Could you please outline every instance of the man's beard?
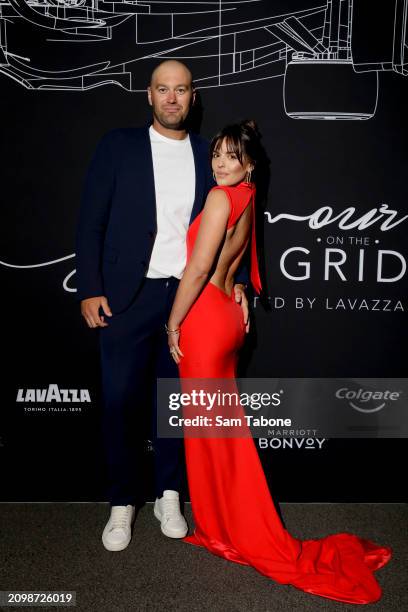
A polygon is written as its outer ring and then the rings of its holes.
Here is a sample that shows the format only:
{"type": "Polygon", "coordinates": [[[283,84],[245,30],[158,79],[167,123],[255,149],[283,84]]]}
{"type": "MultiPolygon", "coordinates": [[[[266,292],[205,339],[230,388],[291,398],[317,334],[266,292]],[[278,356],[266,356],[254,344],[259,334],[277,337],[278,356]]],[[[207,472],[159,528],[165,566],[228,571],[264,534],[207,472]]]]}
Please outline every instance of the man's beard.
{"type": "MultiPolygon", "coordinates": [[[[172,121],[172,122],[167,121],[165,115],[161,113],[160,113],[153,108],[153,114],[154,116],[157,120],[164,128],[178,130],[184,127],[185,120],[182,116],[180,119],[172,121]]],[[[175,116],[174,119],[176,119],[175,116]]]]}

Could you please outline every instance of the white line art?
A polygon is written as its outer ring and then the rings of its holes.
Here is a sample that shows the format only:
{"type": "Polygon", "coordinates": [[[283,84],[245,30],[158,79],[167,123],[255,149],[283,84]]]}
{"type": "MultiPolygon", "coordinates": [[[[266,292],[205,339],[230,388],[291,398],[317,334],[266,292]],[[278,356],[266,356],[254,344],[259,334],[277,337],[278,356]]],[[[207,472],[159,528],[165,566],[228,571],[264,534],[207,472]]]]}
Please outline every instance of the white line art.
{"type": "MultiPolygon", "coordinates": [[[[379,72],[392,71],[404,76],[408,74],[408,51],[407,28],[408,0],[388,0],[379,6],[364,0],[300,0],[290,3],[298,8],[284,14],[275,14],[273,3],[267,0],[217,0],[201,1],[119,0],[112,2],[101,0],[0,0],[0,73],[30,90],[86,91],[109,84],[119,86],[130,92],[145,92],[148,78],[158,59],[176,59],[188,61],[195,76],[195,84],[202,89],[264,82],[266,87],[269,79],[283,77],[283,107],[288,118],[316,120],[367,120],[375,115],[378,100],[379,72]]],[[[384,204],[347,226],[343,225],[355,211],[352,206],[333,219],[330,207],[323,207],[304,217],[282,213],[273,218],[269,212],[265,213],[268,224],[283,219],[309,222],[311,229],[343,218],[338,227],[362,229],[389,215],[381,225],[382,232],[390,229],[407,218],[391,223],[397,213],[384,204]]],[[[0,260],[0,266],[22,269],[54,265],[74,257],[76,253],[40,264],[18,266],[0,260]]],[[[64,291],[77,292],[67,284],[76,271],[72,270],[63,280],[64,291]]]]}
{"type": "Polygon", "coordinates": [[[20,265],[12,264],[0,260],[0,264],[6,267],[12,268],[25,269],[43,267],[53,265],[53,264],[62,262],[72,258],[75,257],[75,253],[74,253],[67,256],[53,260],[36,264],[20,265]]]}
{"type": "MultiPolygon", "coordinates": [[[[385,232],[390,230],[408,219],[408,215],[404,215],[399,219],[397,210],[389,209],[388,204],[383,203],[377,208],[373,208],[351,221],[349,220],[355,215],[357,208],[352,206],[345,209],[340,213],[334,216],[334,210],[329,206],[324,206],[319,208],[309,215],[296,215],[288,213],[280,213],[274,216],[268,211],[263,212],[267,223],[274,224],[280,221],[284,221],[307,222],[310,229],[317,230],[325,226],[333,223],[337,223],[337,228],[344,231],[352,229],[362,231],[375,224],[379,225],[379,231],[385,232]]],[[[36,264],[19,265],[13,264],[0,260],[0,266],[17,269],[23,269],[36,268],[54,265],[75,257],[75,252],[64,257],[36,264]]],[[[76,293],[77,289],[68,285],[68,283],[75,274],[76,268],[67,274],[63,281],[63,286],[64,290],[70,293],[76,293]]]]}
{"type": "Polygon", "coordinates": [[[39,90],[74,90],[85,91],[108,84],[119,86],[130,92],[145,92],[148,76],[157,59],[171,58],[189,61],[199,88],[223,87],[283,77],[283,104],[286,115],[293,119],[334,120],[365,120],[374,116],[378,99],[378,72],[393,71],[404,76],[408,73],[407,50],[407,0],[388,0],[379,6],[364,0],[297,0],[290,12],[282,14],[267,0],[216,0],[200,1],[120,0],[113,2],[102,0],[0,0],[0,72],[28,89],[39,90]]]}
{"type": "Polygon", "coordinates": [[[312,213],[307,215],[296,215],[288,213],[280,213],[273,217],[269,211],[265,211],[264,214],[268,223],[273,224],[282,220],[289,220],[298,222],[307,221],[310,229],[319,229],[324,226],[334,223],[338,221],[337,228],[343,230],[356,229],[363,232],[368,227],[382,221],[379,228],[382,232],[389,231],[401,223],[408,219],[408,215],[404,215],[401,219],[394,220],[398,213],[398,211],[388,208],[388,205],[383,203],[378,208],[373,208],[356,219],[347,223],[356,212],[356,208],[352,206],[347,208],[335,216],[333,216],[333,208],[329,206],[325,206],[321,207],[312,213]]]}
{"type": "MultiPolygon", "coordinates": [[[[50,266],[67,260],[76,257],[75,253],[53,260],[37,264],[33,264],[21,265],[12,264],[8,262],[0,260],[0,265],[8,268],[21,269],[30,269],[50,266]]],[[[64,278],[63,283],[63,287],[65,291],[72,293],[76,293],[77,289],[68,286],[68,282],[71,278],[76,272],[76,268],[64,278]]]]}

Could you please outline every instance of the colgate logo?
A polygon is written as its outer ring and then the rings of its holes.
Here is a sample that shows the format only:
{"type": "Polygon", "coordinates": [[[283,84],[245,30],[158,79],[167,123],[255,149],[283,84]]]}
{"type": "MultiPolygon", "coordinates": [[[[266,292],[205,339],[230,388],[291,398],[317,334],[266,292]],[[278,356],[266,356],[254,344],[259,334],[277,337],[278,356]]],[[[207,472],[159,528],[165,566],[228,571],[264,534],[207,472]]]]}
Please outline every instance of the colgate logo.
{"type": "Polygon", "coordinates": [[[335,396],[339,399],[346,399],[351,407],[359,412],[366,413],[372,413],[377,412],[386,406],[386,400],[396,401],[400,399],[402,392],[398,391],[389,391],[391,390],[381,391],[377,390],[373,391],[365,390],[361,388],[357,390],[351,390],[347,388],[341,388],[336,391],[335,396]],[[370,403],[375,401],[376,405],[364,406],[362,404],[370,403]]]}

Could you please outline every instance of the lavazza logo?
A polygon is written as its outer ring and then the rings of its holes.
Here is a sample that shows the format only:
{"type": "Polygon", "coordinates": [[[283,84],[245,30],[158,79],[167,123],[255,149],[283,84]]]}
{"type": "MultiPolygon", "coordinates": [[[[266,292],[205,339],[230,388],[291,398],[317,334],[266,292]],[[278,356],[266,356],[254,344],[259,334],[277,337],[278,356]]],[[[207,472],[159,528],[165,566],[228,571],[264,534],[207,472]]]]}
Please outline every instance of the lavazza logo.
{"type": "Polygon", "coordinates": [[[88,389],[61,388],[56,384],[49,384],[48,387],[35,389],[33,388],[19,388],[17,392],[16,403],[30,404],[24,407],[26,412],[81,412],[81,406],[74,406],[73,404],[91,403],[91,397],[88,389]],[[38,404],[42,403],[49,404],[46,406],[34,406],[31,404],[38,404]],[[64,404],[71,404],[67,406],[64,404]]]}

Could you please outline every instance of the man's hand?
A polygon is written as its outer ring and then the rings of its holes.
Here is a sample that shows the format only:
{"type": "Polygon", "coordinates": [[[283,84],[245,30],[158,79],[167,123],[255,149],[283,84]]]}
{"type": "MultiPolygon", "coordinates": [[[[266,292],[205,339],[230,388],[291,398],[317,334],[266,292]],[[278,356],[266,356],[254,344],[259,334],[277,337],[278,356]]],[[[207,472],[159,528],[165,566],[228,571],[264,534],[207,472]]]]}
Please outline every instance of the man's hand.
{"type": "Polygon", "coordinates": [[[248,334],[250,326],[249,316],[249,312],[248,301],[245,292],[245,288],[243,284],[234,284],[234,290],[235,298],[236,302],[240,303],[243,313],[246,332],[248,334]]]}
{"type": "Polygon", "coordinates": [[[88,327],[92,328],[101,327],[105,327],[109,325],[104,321],[104,315],[99,316],[99,308],[102,307],[104,314],[108,316],[112,316],[112,313],[108,304],[107,300],[105,296],[98,296],[85,299],[81,301],[81,313],[87,323],[88,327]]]}

